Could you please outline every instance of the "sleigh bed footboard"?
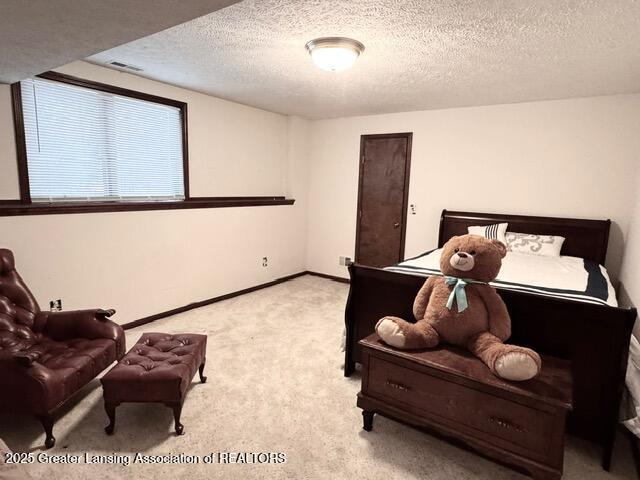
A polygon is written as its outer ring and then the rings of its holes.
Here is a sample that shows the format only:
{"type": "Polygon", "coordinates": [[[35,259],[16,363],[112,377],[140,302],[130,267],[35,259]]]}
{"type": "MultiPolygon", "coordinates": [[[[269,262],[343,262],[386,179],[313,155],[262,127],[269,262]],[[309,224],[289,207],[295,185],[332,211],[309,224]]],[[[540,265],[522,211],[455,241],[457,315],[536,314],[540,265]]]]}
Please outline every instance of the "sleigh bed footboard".
{"type": "MultiPolygon", "coordinates": [[[[509,311],[512,322],[512,336],[508,341],[533,349],[542,354],[570,360],[572,367],[574,408],[567,418],[567,430],[580,437],[597,442],[603,449],[603,467],[608,470],[618,417],[618,411],[623,389],[630,337],[637,313],[635,308],[610,307],[498,289],[509,311]]],[[[344,374],[349,377],[362,357],[358,341],[374,332],[375,325],[382,316],[391,315],[413,320],[412,307],[415,296],[426,279],[422,277],[353,264],[349,268],[351,283],[345,312],[346,342],[344,374]]]]}

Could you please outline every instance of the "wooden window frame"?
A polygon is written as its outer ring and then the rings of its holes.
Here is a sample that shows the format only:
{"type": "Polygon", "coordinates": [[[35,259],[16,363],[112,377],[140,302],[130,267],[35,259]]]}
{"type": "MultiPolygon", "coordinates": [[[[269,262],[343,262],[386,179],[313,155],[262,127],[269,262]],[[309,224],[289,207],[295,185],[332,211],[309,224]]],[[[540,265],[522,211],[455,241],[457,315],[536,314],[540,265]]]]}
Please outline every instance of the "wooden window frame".
{"type": "Polygon", "coordinates": [[[296,200],[278,196],[198,197],[191,197],[189,191],[189,173],[187,103],[163,97],[92,81],[53,71],[49,71],[36,76],[44,79],[118,95],[175,107],[180,109],[182,137],[184,200],[160,201],[131,201],[43,202],[32,202],[30,191],[21,89],[19,82],[12,84],[11,90],[20,196],[20,200],[0,200],[0,216],[34,215],[51,214],[136,211],[205,208],[282,205],[291,205],[296,200]]]}

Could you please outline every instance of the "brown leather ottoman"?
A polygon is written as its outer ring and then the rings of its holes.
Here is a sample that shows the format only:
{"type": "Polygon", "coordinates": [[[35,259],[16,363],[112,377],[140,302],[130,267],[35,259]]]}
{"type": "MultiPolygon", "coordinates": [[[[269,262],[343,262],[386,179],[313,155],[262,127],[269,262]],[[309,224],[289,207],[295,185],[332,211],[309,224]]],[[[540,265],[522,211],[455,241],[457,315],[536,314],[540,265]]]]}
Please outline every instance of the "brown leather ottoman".
{"type": "Polygon", "coordinates": [[[124,402],[163,403],[173,409],[176,433],[181,436],[184,428],[180,421],[180,416],[187,389],[198,368],[201,382],[205,382],[206,378],[203,374],[206,358],[207,335],[189,334],[145,333],[116,366],[101,379],[103,388],[105,407],[110,423],[104,430],[109,434],[113,434],[115,426],[115,410],[118,405],[124,402]]]}

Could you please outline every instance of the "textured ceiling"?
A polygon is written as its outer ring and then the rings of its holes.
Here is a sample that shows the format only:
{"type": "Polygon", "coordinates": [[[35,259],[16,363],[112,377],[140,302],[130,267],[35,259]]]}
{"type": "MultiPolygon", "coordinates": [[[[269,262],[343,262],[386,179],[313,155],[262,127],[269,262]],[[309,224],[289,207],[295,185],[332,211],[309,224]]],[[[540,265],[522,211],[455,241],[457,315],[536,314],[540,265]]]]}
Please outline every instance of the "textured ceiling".
{"type": "Polygon", "coordinates": [[[100,63],[115,59],[144,67],[141,75],[276,112],[319,118],[596,95],[640,92],[640,1],[631,0],[432,0],[246,0],[225,9],[91,57],[90,61],[100,63]],[[364,43],[367,48],[352,70],[335,74],[314,67],[303,45],[314,37],[335,35],[352,37],[364,43]]]}
{"type": "Polygon", "coordinates": [[[217,10],[235,2],[225,0],[0,0],[0,83],[11,83],[121,44],[134,40],[217,10]]]}

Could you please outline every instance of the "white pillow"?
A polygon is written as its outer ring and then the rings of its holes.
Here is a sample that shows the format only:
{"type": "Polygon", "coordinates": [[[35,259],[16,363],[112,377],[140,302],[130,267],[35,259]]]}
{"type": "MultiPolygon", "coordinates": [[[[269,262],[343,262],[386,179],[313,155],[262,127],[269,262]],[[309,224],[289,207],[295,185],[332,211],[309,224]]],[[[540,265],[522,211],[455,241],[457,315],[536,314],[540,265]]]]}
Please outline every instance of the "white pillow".
{"type": "Polygon", "coordinates": [[[560,236],[542,235],[511,232],[506,232],[506,243],[508,252],[531,254],[535,255],[556,257],[560,255],[561,249],[565,238],[560,236]]]}
{"type": "Polygon", "coordinates": [[[468,233],[470,234],[479,235],[491,239],[496,239],[506,245],[507,244],[505,236],[508,223],[499,223],[501,224],[496,224],[484,226],[468,226],[468,233]]]}

